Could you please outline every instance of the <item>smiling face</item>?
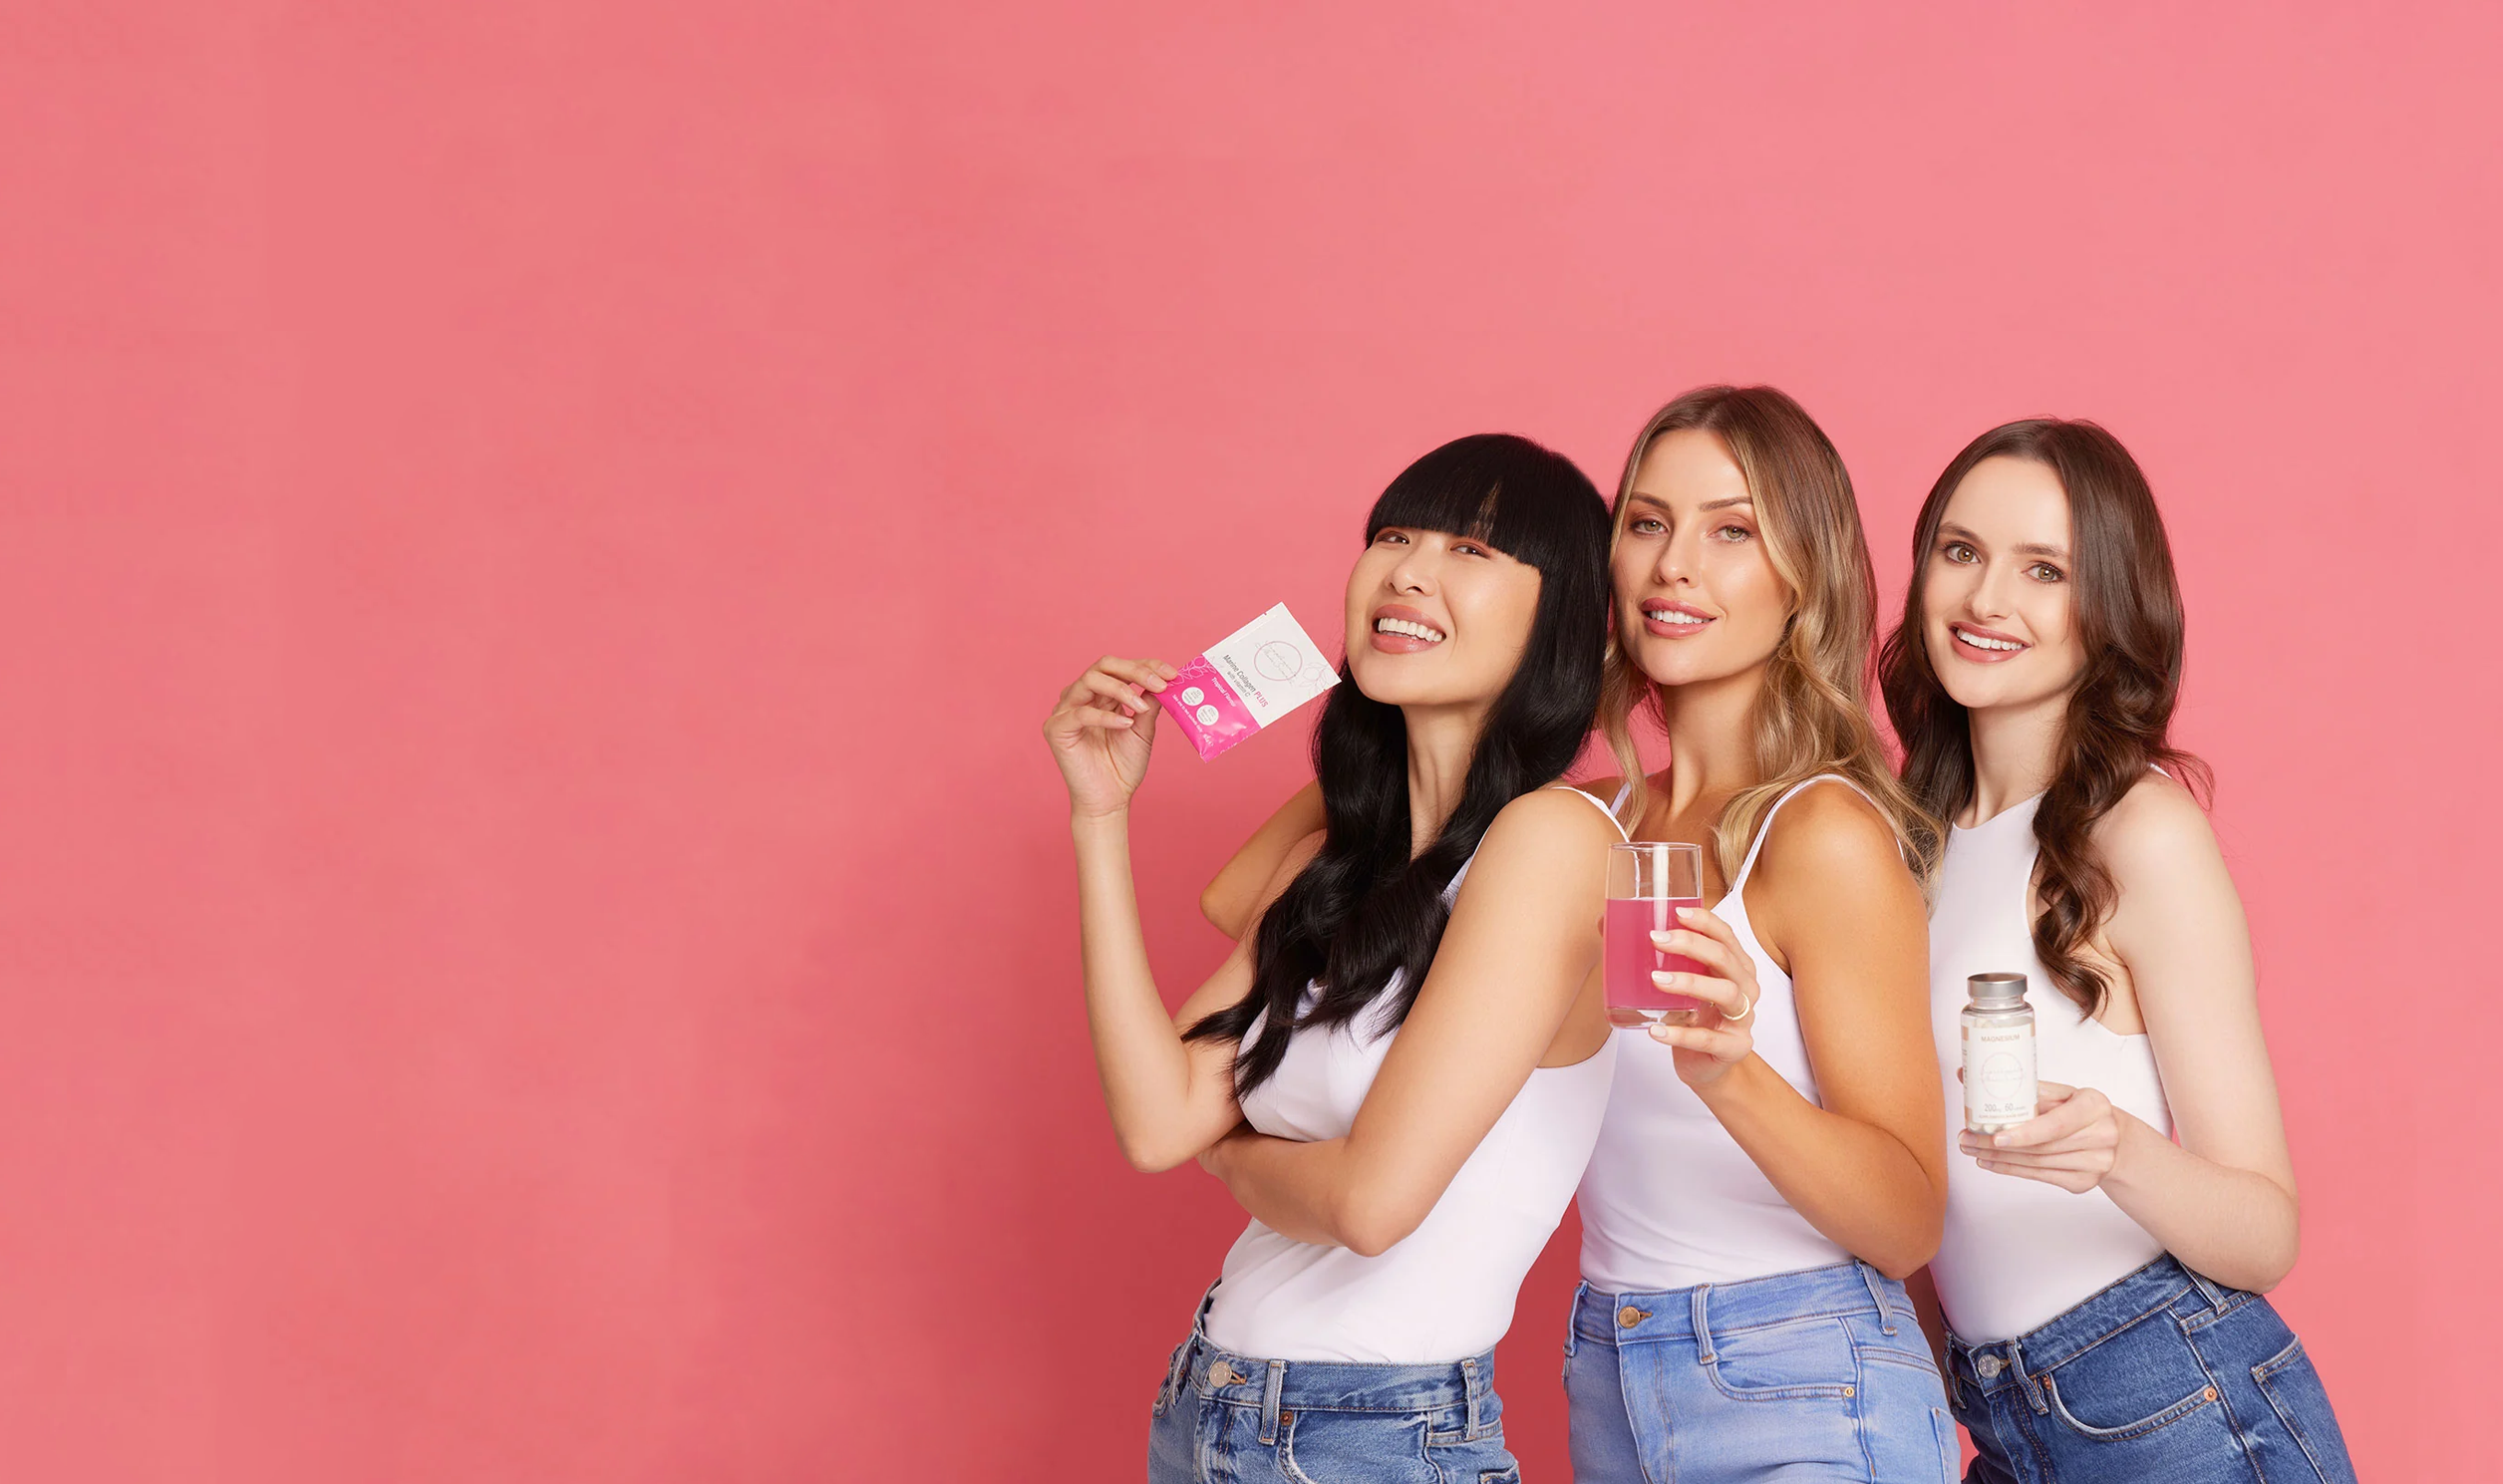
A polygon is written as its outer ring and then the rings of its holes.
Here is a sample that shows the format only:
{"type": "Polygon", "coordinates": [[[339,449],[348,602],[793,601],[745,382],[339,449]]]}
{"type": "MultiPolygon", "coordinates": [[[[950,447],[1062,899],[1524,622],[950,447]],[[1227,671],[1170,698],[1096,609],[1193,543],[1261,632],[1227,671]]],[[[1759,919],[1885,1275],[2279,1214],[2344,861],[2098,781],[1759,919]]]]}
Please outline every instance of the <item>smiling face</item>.
{"type": "Polygon", "coordinates": [[[1510,682],[1527,647],[1536,616],[1541,582],[1539,571],[1480,540],[1429,529],[1386,527],[1378,531],[1351,573],[1347,593],[1348,659],[1352,678],[1366,697],[1395,706],[1477,707],[1489,706],[1510,682]]]}
{"type": "Polygon", "coordinates": [[[1717,434],[1695,428],[1663,434],[1646,449],[1624,498],[1623,523],[1611,561],[1620,642],[1633,662],[1657,685],[1678,686],[1734,676],[1764,665],[1780,641],[1791,610],[1792,594],[1772,562],[1744,475],[1717,434]]]}
{"type": "Polygon", "coordinates": [[[2050,466],[2029,459],[1995,455],[1976,464],[1958,483],[1941,514],[1938,534],[1923,562],[1922,629],[1931,668],[1950,697],[1969,711],[2028,706],[2066,696],[2083,670],[2085,654],[2076,623],[2072,524],[2067,494],[2050,466]]]}

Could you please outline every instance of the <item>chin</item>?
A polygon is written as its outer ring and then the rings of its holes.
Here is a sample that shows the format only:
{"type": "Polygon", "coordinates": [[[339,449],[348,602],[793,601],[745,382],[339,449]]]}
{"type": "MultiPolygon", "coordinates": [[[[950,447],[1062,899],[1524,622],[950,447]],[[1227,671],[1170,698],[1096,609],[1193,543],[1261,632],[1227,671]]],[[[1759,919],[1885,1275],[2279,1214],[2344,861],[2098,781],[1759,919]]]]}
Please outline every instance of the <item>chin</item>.
{"type": "Polygon", "coordinates": [[[1693,641],[1672,641],[1647,651],[1639,649],[1634,656],[1637,668],[1657,686],[1676,687],[1722,679],[1739,672],[1745,666],[1724,664],[1712,655],[1679,651],[1664,655],[1659,650],[1671,648],[1671,643],[1693,643],[1693,641]]]}

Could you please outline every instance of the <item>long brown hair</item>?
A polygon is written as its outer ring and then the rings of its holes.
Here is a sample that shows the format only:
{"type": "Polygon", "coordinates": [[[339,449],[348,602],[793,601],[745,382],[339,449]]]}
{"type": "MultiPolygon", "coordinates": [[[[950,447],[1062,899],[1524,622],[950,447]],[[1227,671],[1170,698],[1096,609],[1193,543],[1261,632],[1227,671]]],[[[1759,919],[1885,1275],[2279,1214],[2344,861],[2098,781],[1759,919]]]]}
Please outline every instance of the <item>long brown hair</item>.
{"type": "Polygon", "coordinates": [[[2167,740],[2184,662],[2185,622],[2167,536],[2145,474],[2117,439],[2092,422],[2041,419],[2003,424],[1970,443],[1938,477],[1920,512],[1913,539],[1913,572],[1901,623],[1887,638],[1880,663],[1887,712],[1905,750],[1903,780],[1924,807],[1941,819],[1953,818],[1972,801],[1976,775],[1967,711],[1948,695],[1930,663],[1923,612],[1926,581],[1945,509],[1961,481],[1992,456],[2023,459],[2048,467],[2065,490],[2071,522],[2071,602],[2085,663],[2067,702],[2051,783],[2036,806],[2034,943],[2037,958],[2061,990],[2089,1015],[2098,1014],[2110,990],[2104,974],[2084,958],[2084,949],[2117,903],[2117,887],[2091,845],[2092,828],[2157,764],[2206,800],[2212,781],[2205,764],[2167,740]]]}
{"type": "MultiPolygon", "coordinates": [[[[1759,517],[1768,558],[1793,595],[1794,609],[1770,658],[1750,720],[1759,782],[1731,795],[1715,823],[1715,852],[1724,880],[1734,879],[1765,810],[1790,786],[1819,774],[1840,774],[1859,786],[1885,816],[1917,876],[1927,881],[1940,850],[1940,828],[1892,774],[1869,713],[1867,685],[1876,629],[1874,576],[1849,476],[1831,442],[1795,401],[1775,388],[1711,386],[1690,391],[1656,412],[1633,441],[1619,485],[1611,550],[1626,528],[1634,479],[1651,445],[1669,433],[1694,429],[1715,435],[1740,470],[1759,517]]],[[[1612,624],[1601,692],[1600,725],[1625,777],[1633,784],[1633,818],[1642,816],[1648,792],[1630,722],[1638,710],[1665,724],[1663,690],[1639,668],[1612,624]]]]}

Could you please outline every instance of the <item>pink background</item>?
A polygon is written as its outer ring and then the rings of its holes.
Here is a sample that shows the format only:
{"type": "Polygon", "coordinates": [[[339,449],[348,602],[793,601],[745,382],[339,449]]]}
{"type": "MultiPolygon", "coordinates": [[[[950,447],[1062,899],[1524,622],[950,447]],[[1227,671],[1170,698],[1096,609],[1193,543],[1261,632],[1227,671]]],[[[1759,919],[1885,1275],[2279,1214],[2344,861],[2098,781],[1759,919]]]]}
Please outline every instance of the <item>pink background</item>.
{"type": "MultiPolygon", "coordinates": [[[[0,16],[0,1475],[14,1481],[1066,1480],[1134,1477],[1160,1364],[1240,1218],[1195,1169],[1148,1180],[1120,1166],[1099,1108],[1079,1006],[1064,801],[1036,729],[1056,689],[1104,650],[1181,659],[1283,598],[1329,647],[1366,503],[1407,458],[1457,433],[1510,428],[1556,444],[1605,482],[1653,405],[1706,379],[1771,380],[1804,399],[1852,461],[1891,591],[1927,480],[1980,428],[2041,411],[2105,419],[2151,468],[2182,558],[2194,638],[2183,737],[2219,767],[2217,822],[2250,903],[2308,1218],[2304,1264],[2285,1288],[2369,1479],[2463,1478],[2485,1468],[2483,1359],[2496,1326],[2492,896],[2498,308],[2497,18],[2492,7],[950,7],[549,0],[177,6],[82,0],[0,16]]],[[[1178,996],[1217,956],[1194,887],[1300,770],[1301,724],[1207,764],[1168,746],[1138,808],[1142,892],[1159,969],[1178,996]]],[[[1560,1240],[1529,1285],[1501,1372],[1531,1477],[1563,1477],[1555,1362],[1571,1249],[1560,1240]]]]}

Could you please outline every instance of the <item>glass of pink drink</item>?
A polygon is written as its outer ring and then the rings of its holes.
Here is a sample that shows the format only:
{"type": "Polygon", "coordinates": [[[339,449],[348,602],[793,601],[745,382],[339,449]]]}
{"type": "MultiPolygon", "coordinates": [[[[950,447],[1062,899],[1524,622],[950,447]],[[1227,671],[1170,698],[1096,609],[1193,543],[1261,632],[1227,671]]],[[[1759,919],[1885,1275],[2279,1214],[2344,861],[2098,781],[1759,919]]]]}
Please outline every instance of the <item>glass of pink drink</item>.
{"type": "Polygon", "coordinates": [[[1692,1024],[1704,1002],[1692,996],[1663,992],[1651,979],[1655,972],[1709,973],[1705,966],[1690,958],[1655,949],[1650,934],[1679,929],[1678,908],[1701,908],[1701,847],[1691,844],[1646,841],[1611,845],[1607,871],[1603,953],[1605,998],[1611,1025],[1634,1029],[1655,1023],[1692,1024]]]}

